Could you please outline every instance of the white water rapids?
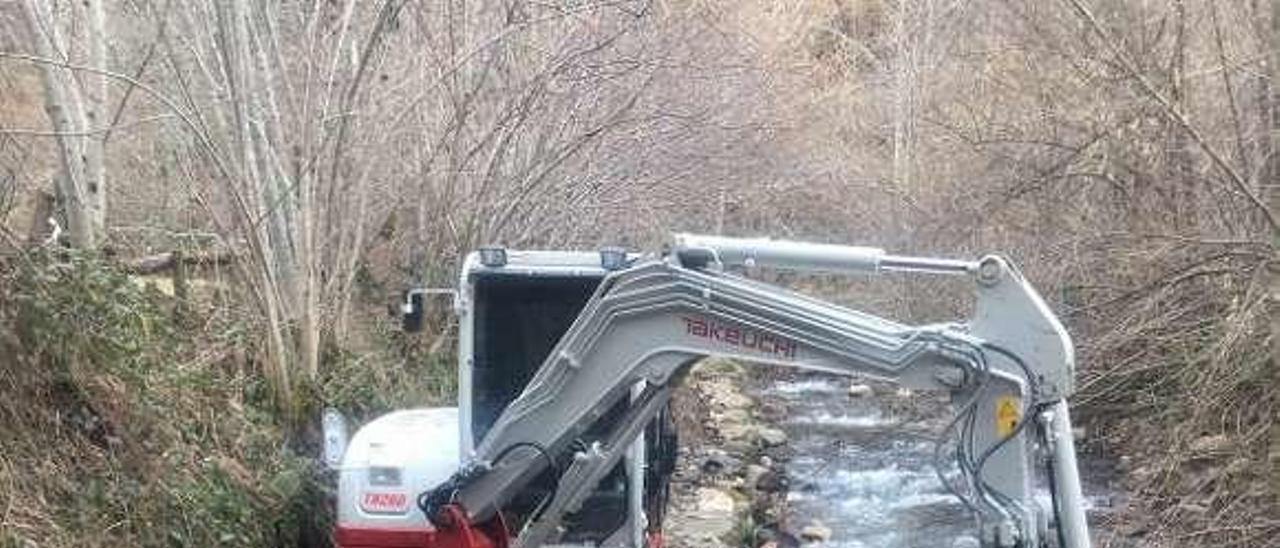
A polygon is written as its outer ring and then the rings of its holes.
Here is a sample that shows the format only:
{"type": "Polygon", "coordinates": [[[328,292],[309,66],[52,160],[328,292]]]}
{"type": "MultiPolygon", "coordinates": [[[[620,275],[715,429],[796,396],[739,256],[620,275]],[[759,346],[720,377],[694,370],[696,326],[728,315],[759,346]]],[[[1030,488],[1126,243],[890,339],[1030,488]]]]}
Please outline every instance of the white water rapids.
{"type": "MultiPolygon", "coordinates": [[[[940,429],[945,419],[912,419],[892,395],[855,398],[848,395],[849,380],[831,377],[803,376],[770,382],[759,396],[786,405],[787,417],[780,426],[789,436],[795,455],[786,465],[790,486],[788,497],[788,521],[796,531],[815,521],[832,530],[829,542],[807,545],[828,548],[950,548],[956,537],[973,534],[972,518],[960,502],[944,492],[934,470],[932,460],[934,446],[931,436],[940,429]]],[[[1092,506],[1108,507],[1112,498],[1103,487],[1106,481],[1089,481],[1085,488],[1092,506]]]]}

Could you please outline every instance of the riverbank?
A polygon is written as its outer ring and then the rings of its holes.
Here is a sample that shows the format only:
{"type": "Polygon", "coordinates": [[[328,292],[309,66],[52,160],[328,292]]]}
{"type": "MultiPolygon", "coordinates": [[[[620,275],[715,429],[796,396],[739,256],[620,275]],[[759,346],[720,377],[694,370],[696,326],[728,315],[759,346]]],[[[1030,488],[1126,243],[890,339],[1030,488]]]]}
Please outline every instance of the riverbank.
{"type": "Polygon", "coordinates": [[[673,548],[723,548],[766,545],[772,541],[778,548],[795,545],[786,516],[787,479],[784,464],[790,455],[789,441],[785,432],[774,426],[782,410],[752,396],[749,389],[753,381],[741,365],[725,360],[708,360],[695,368],[674,400],[681,448],[672,484],[671,510],[665,525],[667,545],[673,548]]]}

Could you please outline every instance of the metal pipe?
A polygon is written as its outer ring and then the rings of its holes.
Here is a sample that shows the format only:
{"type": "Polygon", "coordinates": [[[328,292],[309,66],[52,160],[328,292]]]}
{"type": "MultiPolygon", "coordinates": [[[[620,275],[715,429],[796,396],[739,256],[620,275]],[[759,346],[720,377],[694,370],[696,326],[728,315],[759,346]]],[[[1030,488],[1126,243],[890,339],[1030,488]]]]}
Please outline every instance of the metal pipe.
{"type": "Polygon", "coordinates": [[[723,266],[756,266],[792,270],[837,273],[875,273],[885,270],[964,274],[976,271],[977,262],[942,259],[908,257],[887,255],[883,249],[871,247],[827,244],[758,238],[736,238],[682,233],[675,235],[675,250],[701,250],[711,252],[723,266]]]}
{"type": "MultiPolygon", "coordinates": [[[[644,514],[644,497],[647,461],[645,433],[641,433],[631,445],[627,458],[629,519],[626,521],[631,529],[630,534],[632,546],[639,547],[645,546],[645,534],[647,529],[649,516],[644,514]]],[[[643,397],[646,383],[638,382],[632,386],[630,400],[631,404],[635,404],[643,397]]]]}
{"type": "Polygon", "coordinates": [[[755,238],[734,238],[706,235],[678,234],[674,237],[676,250],[706,250],[712,252],[723,266],[754,266],[829,272],[874,272],[878,270],[880,258],[886,254],[879,248],[847,246],[755,238]]]}
{"type": "Polygon", "coordinates": [[[1067,548],[1091,548],[1091,540],[1089,536],[1084,499],[1077,463],[1072,429],[1067,402],[1063,399],[1056,402],[1052,409],[1052,423],[1051,436],[1053,448],[1053,462],[1056,500],[1052,501],[1057,511],[1057,526],[1061,532],[1067,548]]]}
{"type": "Polygon", "coordinates": [[[933,273],[952,274],[970,274],[976,272],[978,263],[973,261],[897,256],[887,256],[881,257],[880,266],[882,270],[912,271],[933,273]]]}

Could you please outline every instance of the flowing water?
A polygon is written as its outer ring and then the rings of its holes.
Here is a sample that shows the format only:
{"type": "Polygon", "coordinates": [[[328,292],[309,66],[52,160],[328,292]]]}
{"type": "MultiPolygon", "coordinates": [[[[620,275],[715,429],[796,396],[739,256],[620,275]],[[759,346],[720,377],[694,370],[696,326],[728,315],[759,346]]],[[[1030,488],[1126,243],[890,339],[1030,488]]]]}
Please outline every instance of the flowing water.
{"type": "MultiPolygon", "coordinates": [[[[829,548],[950,548],[957,537],[974,534],[971,517],[959,501],[944,492],[933,468],[934,435],[945,423],[946,417],[935,411],[932,417],[920,417],[918,398],[884,395],[850,398],[847,379],[816,376],[800,376],[771,381],[759,395],[768,400],[783,403],[788,410],[782,426],[789,436],[795,455],[786,466],[790,482],[788,520],[796,531],[815,521],[832,530],[830,540],[818,546],[829,548]]],[[[1085,459],[1082,464],[1091,516],[1111,508],[1118,498],[1108,487],[1111,475],[1104,464],[1085,459]]]]}

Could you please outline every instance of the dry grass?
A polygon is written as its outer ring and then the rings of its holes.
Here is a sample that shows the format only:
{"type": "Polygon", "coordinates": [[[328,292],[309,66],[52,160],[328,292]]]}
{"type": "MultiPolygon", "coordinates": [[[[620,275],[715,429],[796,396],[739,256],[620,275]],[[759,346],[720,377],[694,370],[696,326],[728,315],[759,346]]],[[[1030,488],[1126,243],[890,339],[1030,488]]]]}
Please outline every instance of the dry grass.
{"type": "MultiPolygon", "coordinates": [[[[1278,394],[1271,382],[1267,289],[1272,244],[1251,200],[1233,180],[1242,174],[1264,177],[1267,99],[1253,85],[1269,29],[1255,26],[1248,6],[1196,1],[1115,5],[1096,9],[1099,33],[1067,3],[1032,4],[998,1],[969,3],[852,1],[813,4],[803,13],[738,3],[747,31],[768,29],[773,20],[784,35],[811,35],[811,40],[774,40],[771,66],[802,67],[777,77],[778,111],[785,121],[769,152],[787,180],[764,188],[740,188],[730,200],[748,204],[726,231],[872,243],[897,251],[962,257],[994,252],[1011,255],[1069,325],[1079,348],[1079,391],[1075,404],[1091,433],[1085,447],[1127,464],[1126,483],[1134,499],[1117,532],[1149,547],[1280,545],[1280,532],[1267,491],[1266,435],[1278,394]],[[1236,37],[1227,43],[1216,39],[1224,30],[1236,37]],[[1171,100],[1190,120],[1169,111],[1171,100]]],[[[946,284],[817,282],[817,291],[908,320],[952,318],[965,311],[964,288],[946,284]]]]}

